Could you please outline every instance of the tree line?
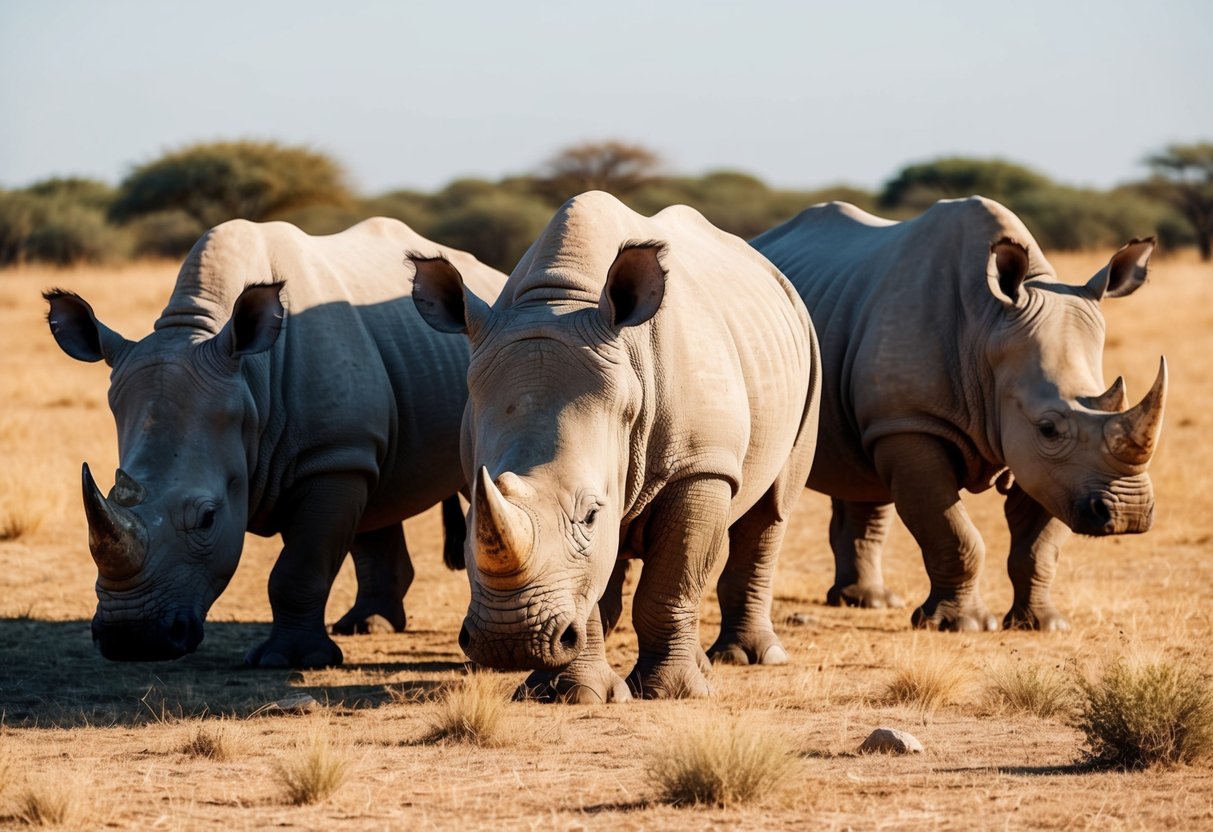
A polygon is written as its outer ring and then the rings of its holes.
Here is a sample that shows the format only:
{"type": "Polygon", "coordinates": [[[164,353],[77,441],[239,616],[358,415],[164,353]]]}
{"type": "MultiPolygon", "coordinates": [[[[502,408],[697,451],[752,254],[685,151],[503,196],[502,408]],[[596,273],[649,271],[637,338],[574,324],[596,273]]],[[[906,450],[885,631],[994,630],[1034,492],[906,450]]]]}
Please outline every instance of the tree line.
{"type": "Polygon", "coordinates": [[[1167,250],[1196,243],[1204,260],[1213,258],[1213,143],[1170,146],[1145,158],[1148,177],[1105,191],[1068,186],[1025,166],[1002,160],[953,157],[907,165],[875,192],[846,186],[810,190],[778,189],[744,172],[723,170],[692,177],[666,174],[659,157],[643,146],[613,141],[581,144],[559,151],[534,173],[497,180],[459,179],[432,193],[400,189],[368,197],[354,193],[339,162],[314,150],[268,142],[242,141],[199,144],[176,150],[135,168],[117,187],[86,178],[55,178],[20,189],[0,190],[0,267],[39,262],[64,265],[184,255],[205,230],[230,218],[289,221],[314,234],[334,233],[372,215],[396,217],[431,239],[472,252],[485,263],[509,271],[564,199],[589,189],[607,190],[644,215],[678,203],[694,206],[718,227],[748,239],[791,217],[811,204],[839,199],[893,219],[915,216],[936,200],[979,193],[1002,202],[1018,215],[1046,250],[1117,246],[1132,237],[1155,233],[1167,250]]]}

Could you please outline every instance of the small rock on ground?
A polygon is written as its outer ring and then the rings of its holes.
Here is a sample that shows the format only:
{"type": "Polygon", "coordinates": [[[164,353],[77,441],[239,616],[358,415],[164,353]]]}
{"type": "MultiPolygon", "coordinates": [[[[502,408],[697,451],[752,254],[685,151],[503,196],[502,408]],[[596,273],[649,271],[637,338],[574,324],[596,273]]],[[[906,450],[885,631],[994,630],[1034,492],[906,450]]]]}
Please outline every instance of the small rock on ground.
{"type": "Polygon", "coordinates": [[[320,708],[320,703],[308,693],[299,693],[290,695],[276,701],[268,703],[257,710],[253,715],[305,714],[320,708]]]}
{"type": "Polygon", "coordinates": [[[860,753],[886,753],[897,754],[922,753],[924,749],[920,741],[915,737],[907,732],[892,728],[882,727],[872,732],[859,748],[860,753]]]}

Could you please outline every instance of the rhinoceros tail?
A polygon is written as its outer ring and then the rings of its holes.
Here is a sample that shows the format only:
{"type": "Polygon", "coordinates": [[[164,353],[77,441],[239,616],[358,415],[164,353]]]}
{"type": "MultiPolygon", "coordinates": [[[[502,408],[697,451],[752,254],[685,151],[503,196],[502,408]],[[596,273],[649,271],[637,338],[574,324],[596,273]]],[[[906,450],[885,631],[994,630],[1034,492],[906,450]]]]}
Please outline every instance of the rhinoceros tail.
{"type": "Polygon", "coordinates": [[[464,549],[467,531],[465,518],[459,495],[455,494],[442,501],[442,515],[444,530],[444,543],[443,556],[444,562],[449,569],[460,570],[466,568],[464,549]]]}

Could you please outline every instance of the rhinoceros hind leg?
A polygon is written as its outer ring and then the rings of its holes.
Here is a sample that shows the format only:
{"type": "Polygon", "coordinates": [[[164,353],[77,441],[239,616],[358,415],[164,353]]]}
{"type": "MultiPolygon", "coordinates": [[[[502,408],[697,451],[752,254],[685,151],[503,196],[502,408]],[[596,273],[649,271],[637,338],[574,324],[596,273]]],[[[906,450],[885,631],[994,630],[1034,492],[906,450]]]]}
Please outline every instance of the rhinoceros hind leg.
{"type": "Polygon", "coordinates": [[[992,631],[998,629],[998,622],[985,606],[978,588],[978,579],[984,560],[984,544],[960,499],[956,465],[949,449],[940,439],[923,434],[890,435],[876,443],[874,454],[877,469],[893,497],[897,512],[921,548],[931,587],[928,598],[912,615],[913,627],[949,631],[992,631]]]}
{"type": "Polygon", "coordinates": [[[775,564],[787,525],[775,512],[772,492],[768,493],[729,529],[729,556],[717,586],[722,618],[720,634],[706,654],[715,663],[742,665],[787,663],[788,656],[773,628],[770,616],[773,593],[772,581],[775,564]]]}
{"type": "Polygon", "coordinates": [[[892,503],[869,503],[846,501],[834,498],[832,502],[832,515],[830,525],[830,541],[835,561],[835,574],[834,583],[827,593],[827,604],[831,606],[847,606],[873,609],[898,608],[904,606],[904,600],[885,586],[882,569],[882,550],[894,513],[892,503]]]}
{"type": "Polygon", "coordinates": [[[639,642],[638,662],[626,680],[633,695],[643,699],[705,697],[711,692],[700,663],[703,651],[699,641],[699,606],[706,581],[725,539],[732,492],[729,483],[712,477],[695,477],[668,485],[650,506],[643,537],[644,562],[633,606],[633,622],[639,642]]]}
{"type": "Polygon", "coordinates": [[[414,573],[401,524],[393,524],[385,528],[360,534],[355,537],[351,549],[357,580],[357,595],[353,607],[332,626],[332,633],[342,635],[365,634],[372,631],[372,619],[376,616],[383,617],[395,632],[404,632],[407,621],[403,599],[414,578],[414,573]]]}
{"type": "Polygon", "coordinates": [[[350,550],[368,495],[366,478],[352,473],[313,476],[295,486],[282,502],[291,509],[283,525],[283,549],[269,577],[269,594],[274,622],[269,638],[245,654],[245,665],[252,667],[319,667],[339,665],[343,660],[342,651],[329,636],[324,625],[324,612],[333,581],[346,553],[350,550]]]}
{"type": "Polygon", "coordinates": [[[1070,529],[1024,492],[1018,485],[1014,485],[1007,494],[1004,510],[1011,535],[1011,545],[1008,560],[1008,573],[1013,586],[1014,596],[1012,607],[1004,618],[1003,626],[1008,629],[1032,629],[1040,631],[1069,631],[1069,623],[1053,604],[1050,592],[1061,547],[1071,534],[1070,529]]]}
{"type": "Polygon", "coordinates": [[[515,692],[514,700],[530,699],[546,702],[562,702],[572,704],[598,704],[627,701],[632,698],[626,684],[611,667],[606,657],[602,619],[597,607],[587,621],[587,634],[586,645],[574,661],[558,671],[534,671],[515,692]]]}

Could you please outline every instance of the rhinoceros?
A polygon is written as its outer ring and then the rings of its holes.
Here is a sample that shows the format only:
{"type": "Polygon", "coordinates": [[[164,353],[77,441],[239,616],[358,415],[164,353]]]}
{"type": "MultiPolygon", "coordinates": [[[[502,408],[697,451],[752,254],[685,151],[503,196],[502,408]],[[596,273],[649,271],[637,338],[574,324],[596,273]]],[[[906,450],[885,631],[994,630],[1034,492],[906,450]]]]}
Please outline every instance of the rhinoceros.
{"type": "Polygon", "coordinates": [[[698,639],[699,601],[717,554],[728,540],[729,557],[718,585],[723,623],[711,656],[741,663],[779,663],[787,658],[770,621],[772,571],[788,518],[810,468],[817,430],[819,364],[815,336],[803,305],[786,279],[740,239],[718,230],[693,209],[675,205],[647,219],[602,192],[588,192],[565,203],[516,267],[495,304],[489,305],[452,260],[416,256],[413,297],[422,316],[440,332],[466,332],[471,345],[462,457],[472,490],[466,555],[472,597],[458,641],[468,656],[484,666],[535,669],[526,684],[538,698],[599,701],[707,694],[706,657],[698,639]],[[603,638],[618,617],[621,560],[644,560],[632,610],[640,655],[625,684],[607,663],[603,638]]]}
{"type": "Polygon", "coordinates": [[[98,571],[93,637],[105,657],[118,660],[167,660],[194,651],[203,638],[203,620],[237,568],[246,530],[264,536],[281,533],[284,546],[268,581],[273,620],[270,636],[245,655],[249,666],[327,666],[341,663],[343,653],[324,630],[324,612],[332,581],[347,552],[353,551],[359,583],[356,605],[335,627],[346,633],[377,612],[404,629],[403,595],[414,575],[400,521],[444,500],[448,564],[462,559],[463,514],[456,493],[465,483],[459,459],[459,426],[466,400],[466,339],[437,333],[421,321],[399,276],[405,251],[418,249],[457,262],[480,293],[493,298],[506,277],[465,253],[433,244],[396,220],[375,218],[333,236],[313,237],[286,223],[227,222],[207,232],[187,255],[170,298],[150,335],[133,342],[98,321],[88,303],[69,291],[47,291],[50,329],[63,352],[81,361],[104,361],[112,368],[109,401],[117,426],[120,466],[108,497],[101,494],[86,463],[82,485],[91,549],[98,571]]]}
{"type": "Polygon", "coordinates": [[[1057,630],[1069,628],[1049,596],[1060,547],[1072,531],[1093,536],[1145,532],[1152,522],[1153,496],[1147,469],[1161,430],[1167,383],[1165,357],[1152,387],[1140,403],[1128,409],[1123,378],[1104,388],[1101,365],[1105,328],[1100,302],[1132,294],[1145,280],[1153,239],[1135,239],[1116,252],[1106,267],[1080,286],[1062,283],[1023,224],[1012,212],[990,199],[941,200],[911,222],[889,222],[842,202],[816,206],[751,241],[798,287],[821,337],[824,383],[820,445],[807,485],[833,498],[829,537],[835,559],[835,578],[827,602],[870,607],[901,606],[901,599],[884,587],[880,553],[895,508],[921,548],[932,588],[911,619],[916,626],[965,630],[997,629],[977,590],[985,546],[958,496],[961,489],[977,492],[996,484],[1006,496],[1005,513],[1012,537],[1007,565],[1015,596],[1003,626],[1057,630]]]}

